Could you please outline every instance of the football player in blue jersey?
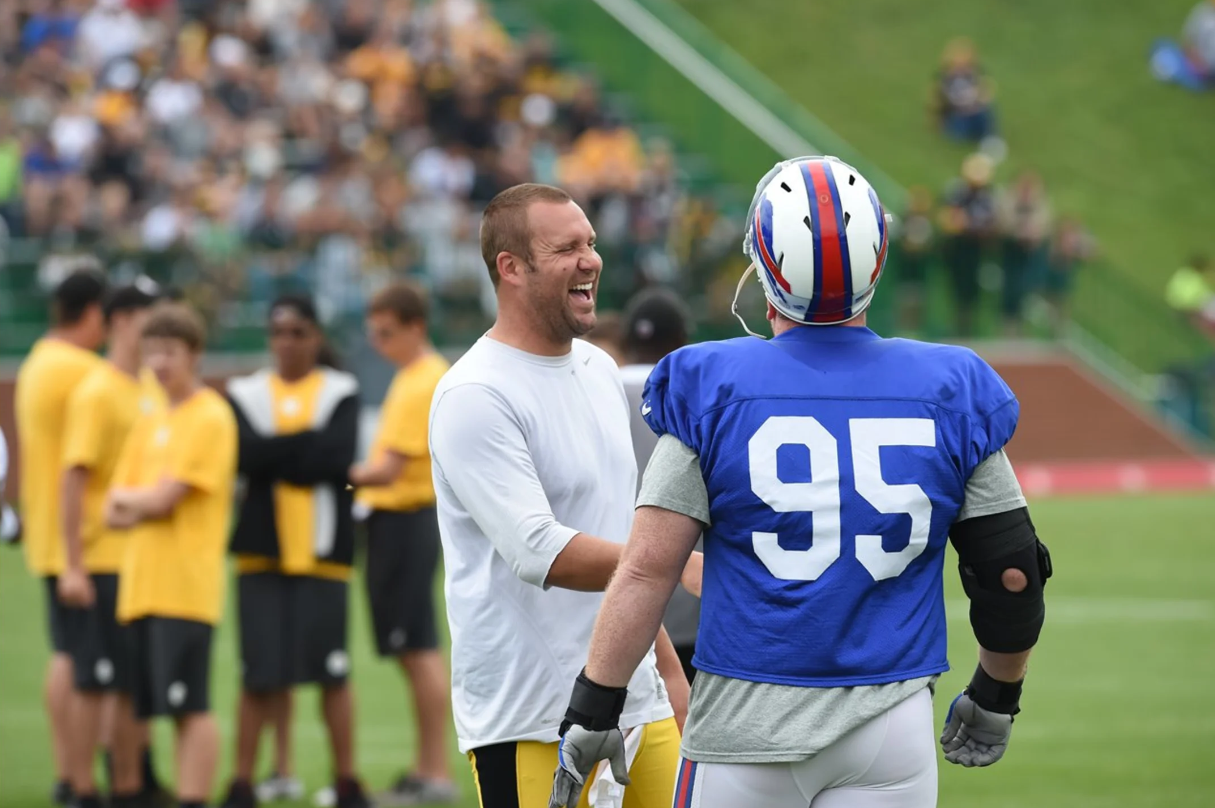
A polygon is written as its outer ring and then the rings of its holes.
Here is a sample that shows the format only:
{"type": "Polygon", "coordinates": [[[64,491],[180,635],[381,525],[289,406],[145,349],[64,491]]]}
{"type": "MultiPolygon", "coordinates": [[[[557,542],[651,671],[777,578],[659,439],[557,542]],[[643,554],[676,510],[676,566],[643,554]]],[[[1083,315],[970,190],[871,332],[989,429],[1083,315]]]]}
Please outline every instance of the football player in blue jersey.
{"type": "Polygon", "coordinates": [[[969,349],[881,337],[866,327],[866,314],[888,253],[888,220],[876,193],[858,171],[837,159],[814,157],[781,162],[758,183],[743,246],[764,289],[773,339],[744,338],[685,347],[663,359],[650,376],[640,411],[660,440],[644,476],[632,533],[597,620],[587,664],[573,687],[550,806],[574,806],[598,760],[608,759],[616,776],[627,779],[627,756],[616,722],[631,674],[653,641],[666,605],[697,539],[704,532],[702,612],[694,663],[699,673],[693,687],[675,799],[675,808],[927,808],[936,804],[937,774],[932,711],[932,689],[947,663],[943,572],[947,540],[955,545],[980,659],[967,689],[953,700],[940,740],[947,761],[969,767],[994,764],[1007,748],[1029,656],[1044,623],[1044,583],[1051,573],[1048,551],[1038,539],[1004,448],[1018,424],[1019,402],[998,375],[969,349]]]}

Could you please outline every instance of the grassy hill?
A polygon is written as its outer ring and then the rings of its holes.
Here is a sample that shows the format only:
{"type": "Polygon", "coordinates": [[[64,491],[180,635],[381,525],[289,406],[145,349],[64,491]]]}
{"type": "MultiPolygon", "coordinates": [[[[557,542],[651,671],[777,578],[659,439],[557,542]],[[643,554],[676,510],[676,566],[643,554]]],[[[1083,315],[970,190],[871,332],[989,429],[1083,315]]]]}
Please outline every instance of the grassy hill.
{"type": "Polygon", "coordinates": [[[685,9],[903,185],[924,183],[936,189],[955,172],[967,150],[940,137],[928,119],[926,101],[942,47],[952,36],[967,35],[977,43],[985,66],[998,85],[998,117],[1011,154],[999,173],[1002,180],[1029,166],[1043,173],[1059,211],[1078,214],[1096,233],[1111,263],[1155,296],[1169,273],[1194,250],[1215,250],[1215,94],[1203,96],[1160,84],[1149,75],[1146,59],[1151,42],[1158,36],[1176,36],[1194,0],[1147,0],[1113,3],[1101,0],[808,0],[797,4],[781,0],[677,0],[685,9]]]}

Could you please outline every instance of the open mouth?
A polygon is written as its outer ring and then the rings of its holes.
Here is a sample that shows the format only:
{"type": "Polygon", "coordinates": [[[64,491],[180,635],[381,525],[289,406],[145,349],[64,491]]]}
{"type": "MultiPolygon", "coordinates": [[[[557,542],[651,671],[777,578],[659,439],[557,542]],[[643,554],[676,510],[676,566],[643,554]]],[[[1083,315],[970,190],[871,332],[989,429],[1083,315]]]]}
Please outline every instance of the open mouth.
{"type": "Polygon", "coordinates": [[[592,294],[593,282],[587,282],[575,286],[571,288],[569,293],[574,299],[587,302],[591,302],[593,299],[592,294]]]}

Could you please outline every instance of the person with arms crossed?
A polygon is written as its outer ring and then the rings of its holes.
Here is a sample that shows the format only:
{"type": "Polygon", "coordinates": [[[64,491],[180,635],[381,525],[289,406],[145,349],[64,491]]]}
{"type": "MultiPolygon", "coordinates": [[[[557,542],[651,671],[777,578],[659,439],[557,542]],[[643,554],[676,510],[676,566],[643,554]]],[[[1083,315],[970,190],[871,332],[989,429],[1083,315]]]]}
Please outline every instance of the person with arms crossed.
{"type": "Polygon", "coordinates": [[[142,331],[141,356],[164,390],[166,405],[139,417],[123,448],[106,503],[106,522],[110,528],[126,531],[127,546],[119,578],[118,619],[130,627],[133,691],[137,715],[145,720],[160,716],[172,716],[176,727],[176,787],[180,808],[202,808],[212,791],[219,750],[219,730],[210,708],[209,680],[213,631],[222,616],[225,571],[224,558],[234,495],[237,458],[237,427],[224,398],[201,382],[197,370],[205,345],[205,326],[196,311],[182,304],[161,304],[150,316],[142,331]]]}
{"type": "MultiPolygon", "coordinates": [[[[639,291],[626,305],[623,318],[623,346],[626,362],[620,371],[630,410],[630,426],[638,471],[638,488],[658,440],[646,422],[642,413],[644,387],[655,366],[662,358],[687,344],[692,318],[686,307],[673,291],[656,287],[639,291]]],[[[670,637],[687,678],[691,683],[696,675],[692,664],[698,627],[700,606],[698,594],[677,586],[666,609],[663,625],[670,637]]],[[[698,541],[697,550],[702,550],[698,541]]]]}
{"type": "Polygon", "coordinates": [[[292,687],[317,683],[334,761],[336,805],[340,808],[363,808],[369,804],[355,771],[353,697],[349,682],[350,663],[347,642],[349,584],[354,558],[353,498],[345,480],[357,450],[360,407],[356,377],[322,364],[327,347],[313,301],[305,296],[285,295],[270,305],[269,340],[275,367],[230,380],[226,388],[239,431],[239,467],[244,491],[230,548],[236,557],[242,679],[234,777],[223,805],[227,808],[250,808],[258,803],[251,785],[262,727],[288,717],[292,687]]]}
{"type": "Polygon", "coordinates": [[[75,270],[61,281],[52,294],[52,329],[36,342],[17,373],[14,405],[20,461],[20,511],[23,524],[22,543],[29,572],[44,579],[52,654],[45,680],[45,694],[56,779],[52,800],[61,806],[71,801],[68,761],[73,672],[64,632],[64,607],[58,595],[58,577],[64,567],[64,547],[61,531],[61,463],[65,421],[69,397],[78,384],[105,361],[96,353],[106,339],[103,305],[108,287],[102,272],[91,268],[75,270]]]}
{"type": "Polygon", "coordinates": [[[379,291],[369,303],[366,328],[373,348],[398,368],[381,409],[380,421],[368,461],[351,467],[348,479],[359,489],[355,507],[367,513],[366,583],[376,647],[380,657],[395,659],[412,687],[418,742],[418,764],[375,800],[381,806],[451,803],[458,799],[448,762],[449,674],[438,644],[434,583],[440,555],[440,542],[427,432],[429,412],[435,388],[450,365],[431,345],[427,334],[428,302],[424,290],[412,283],[397,282],[379,291]]]}
{"type": "Polygon", "coordinates": [[[576,792],[570,785],[602,757],[621,758],[616,711],[696,539],[704,530],[703,602],[693,691],[675,806],[782,808],[929,808],[937,803],[937,772],[932,726],[932,686],[947,666],[942,570],[947,539],[956,545],[980,663],[964,693],[954,700],[940,741],[950,762],[979,767],[998,761],[1007,747],[1029,655],[1044,622],[1043,586],[1052,571],[1003,448],[1016,429],[1018,401],[995,372],[967,348],[882,338],[866,327],[866,314],[888,249],[888,221],[876,194],[857,170],[833,158],[802,158],[778,164],[758,185],[743,246],[763,285],[774,339],[740,339],[689,346],[662,360],[649,378],[643,410],[660,439],[645,475],[632,534],[596,625],[586,668],[578,680],[567,717],[553,805],[565,805],[576,792]]]}
{"type": "MultiPolygon", "coordinates": [[[[577,337],[595,325],[595,294],[603,263],[595,249],[595,232],[581,209],[562,189],[525,183],[500,192],[486,208],[481,227],[482,253],[498,296],[498,317],[492,328],[454,364],[437,386],[430,418],[430,443],[445,567],[445,591],[452,642],[453,712],[461,751],[469,754],[482,808],[532,808],[545,804],[557,756],[558,729],[572,676],[577,673],[605,587],[616,566],[632,519],[636,472],[629,433],[627,404],[616,365],[604,351],[577,337]]],[[[687,684],[668,637],[661,635],[656,650],[649,641],[620,713],[629,733],[633,784],[623,794],[623,808],[667,808],[673,794],[679,732],[671,702],[686,704],[687,684]]],[[[597,806],[620,802],[620,794],[608,794],[597,806]]]]}
{"type": "Polygon", "coordinates": [[[73,661],[75,694],[71,719],[69,771],[77,805],[81,808],[98,808],[101,804],[93,774],[95,751],[102,745],[109,747],[111,764],[110,804],[116,808],[137,804],[144,789],[138,754],[147,748],[146,728],[137,726],[130,698],[131,678],[128,630],[117,622],[118,578],[126,548],[125,533],[105,526],[104,504],[119,456],[137,418],[163,405],[163,392],[151,371],[140,372],[140,343],[143,327],[159,293],[154,283],[144,278],[141,283],[117,288],[106,300],[104,312],[109,333],[107,359],[77,386],[69,399],[64,435],[62,510],[65,567],[58,581],[58,596],[64,606],[66,644],[73,661]]]}

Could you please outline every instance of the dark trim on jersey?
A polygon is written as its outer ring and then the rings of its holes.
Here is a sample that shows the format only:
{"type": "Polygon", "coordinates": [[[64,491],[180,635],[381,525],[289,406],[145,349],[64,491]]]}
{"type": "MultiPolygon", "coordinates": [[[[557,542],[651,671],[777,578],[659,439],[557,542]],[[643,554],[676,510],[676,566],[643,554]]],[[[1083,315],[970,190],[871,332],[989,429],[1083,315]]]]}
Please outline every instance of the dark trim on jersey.
{"type": "Polygon", "coordinates": [[[481,808],[520,808],[517,774],[517,742],[509,742],[477,748],[469,752],[481,808]]]}
{"type": "Polygon", "coordinates": [[[358,393],[351,393],[337,404],[328,420],[320,429],[288,435],[266,435],[255,428],[250,416],[234,396],[227,397],[237,420],[239,441],[238,469],[244,484],[244,494],[229,548],[231,553],[280,558],[273,491],[276,483],[326,488],[331,493],[335,506],[335,537],[330,552],[316,557],[318,561],[352,565],[354,560],[355,533],[352,513],[353,493],[347,489],[348,471],[357,453],[361,404],[358,393]]]}

